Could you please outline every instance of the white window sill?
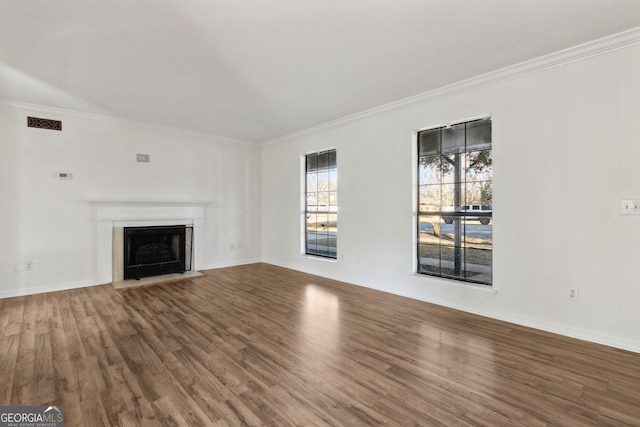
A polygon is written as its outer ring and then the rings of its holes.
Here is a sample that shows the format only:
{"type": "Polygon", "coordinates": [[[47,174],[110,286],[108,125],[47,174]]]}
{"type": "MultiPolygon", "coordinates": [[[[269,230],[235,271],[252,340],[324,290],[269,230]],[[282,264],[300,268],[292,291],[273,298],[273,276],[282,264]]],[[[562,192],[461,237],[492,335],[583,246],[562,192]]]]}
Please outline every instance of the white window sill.
{"type": "Polygon", "coordinates": [[[338,261],[337,259],[307,254],[300,254],[304,257],[308,259],[312,259],[314,260],[332,263],[337,263],[338,261]]]}
{"type": "Polygon", "coordinates": [[[493,296],[498,293],[495,288],[491,286],[459,281],[416,273],[411,273],[411,276],[424,280],[434,281],[436,286],[446,289],[451,289],[462,292],[487,296],[493,296]]]}

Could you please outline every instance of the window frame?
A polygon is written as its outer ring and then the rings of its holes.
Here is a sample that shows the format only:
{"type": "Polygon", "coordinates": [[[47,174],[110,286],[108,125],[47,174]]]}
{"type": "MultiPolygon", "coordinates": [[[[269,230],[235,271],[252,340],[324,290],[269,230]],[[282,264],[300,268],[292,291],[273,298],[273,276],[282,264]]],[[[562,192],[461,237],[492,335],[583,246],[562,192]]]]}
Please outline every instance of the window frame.
{"type": "MultiPolygon", "coordinates": [[[[444,201],[445,197],[440,194],[438,209],[422,210],[429,205],[424,199],[425,189],[435,183],[426,180],[422,182],[421,170],[423,158],[437,158],[442,163],[445,156],[451,157],[453,152],[444,150],[440,139],[437,154],[433,154],[429,149],[425,155],[421,151],[421,133],[438,130],[442,139],[442,130],[449,130],[455,126],[464,125],[464,149],[457,152],[466,158],[481,151],[489,151],[489,179],[481,182],[493,193],[493,167],[492,163],[493,143],[492,133],[493,125],[491,115],[484,115],[446,124],[432,126],[415,131],[412,138],[414,158],[413,172],[414,176],[414,231],[413,235],[414,267],[414,274],[441,278],[453,281],[479,285],[491,289],[493,285],[493,204],[492,195],[488,197],[489,203],[484,199],[473,201],[467,199],[467,184],[477,182],[467,177],[468,169],[466,162],[462,167],[462,180],[459,171],[455,172],[454,184],[453,210],[448,209],[444,201]],[[467,224],[472,221],[479,222],[482,227],[490,224],[488,249],[482,248],[483,252],[489,259],[487,264],[477,264],[486,270],[485,274],[479,274],[468,268],[472,263],[467,261],[467,254],[479,250],[468,243],[467,224]],[[478,149],[468,145],[467,126],[472,122],[488,121],[488,148],[478,149]],[[422,228],[428,217],[438,220],[430,222],[435,236],[439,235],[440,243],[425,243],[421,237],[422,228]],[[454,236],[455,243],[443,244],[443,233],[435,230],[435,222],[439,227],[444,224],[450,225],[453,221],[455,229],[449,234],[454,236]],[[432,272],[427,264],[423,265],[424,257],[424,246],[439,250],[434,256],[428,258],[437,262],[432,272]],[[445,249],[454,252],[453,256],[444,254],[445,249]],[[455,265],[453,269],[444,266],[451,263],[455,265]],[[476,275],[480,279],[473,279],[476,275]],[[474,209],[477,204],[479,209],[474,209]]],[[[439,187],[442,194],[446,185],[444,179],[444,172],[442,172],[442,181],[432,186],[435,188],[439,187]]],[[[452,164],[462,164],[458,157],[452,164]]]]}
{"type": "MultiPolygon", "coordinates": [[[[302,182],[302,219],[301,223],[302,233],[302,254],[311,257],[317,257],[329,260],[338,260],[338,254],[338,179],[337,148],[329,148],[320,150],[309,152],[301,156],[302,182]],[[326,222],[321,227],[327,227],[324,237],[329,241],[329,239],[335,239],[335,244],[331,245],[327,245],[325,250],[319,250],[311,251],[309,243],[309,220],[311,215],[325,215],[326,222]],[[320,156],[325,154],[329,156],[327,160],[328,164],[327,169],[323,170],[318,166],[315,172],[318,183],[321,172],[328,172],[327,181],[328,188],[323,190],[310,191],[309,186],[309,162],[310,156],[320,156]],[[327,208],[320,210],[319,203],[316,203],[316,208],[310,211],[309,197],[315,195],[321,196],[317,193],[324,193],[329,201],[329,203],[323,204],[327,208]],[[332,237],[328,234],[333,232],[336,232],[332,237]],[[335,200],[331,201],[332,195],[335,200]]],[[[320,197],[316,197],[316,201],[320,202],[320,197]]],[[[317,242],[318,233],[316,231],[316,241],[317,242]]]]}

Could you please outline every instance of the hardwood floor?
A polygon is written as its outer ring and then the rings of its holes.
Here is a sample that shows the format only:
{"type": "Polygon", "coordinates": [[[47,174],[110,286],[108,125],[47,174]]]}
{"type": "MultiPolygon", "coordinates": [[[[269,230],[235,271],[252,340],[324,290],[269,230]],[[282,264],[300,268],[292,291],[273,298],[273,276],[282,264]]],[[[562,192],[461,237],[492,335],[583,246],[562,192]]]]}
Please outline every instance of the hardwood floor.
{"type": "Polygon", "coordinates": [[[66,426],[200,425],[205,426],[248,425],[421,426],[640,426],[640,354],[605,347],[264,264],[256,264],[208,271],[201,277],[120,291],[108,285],[0,300],[0,405],[64,405],[66,426]]]}

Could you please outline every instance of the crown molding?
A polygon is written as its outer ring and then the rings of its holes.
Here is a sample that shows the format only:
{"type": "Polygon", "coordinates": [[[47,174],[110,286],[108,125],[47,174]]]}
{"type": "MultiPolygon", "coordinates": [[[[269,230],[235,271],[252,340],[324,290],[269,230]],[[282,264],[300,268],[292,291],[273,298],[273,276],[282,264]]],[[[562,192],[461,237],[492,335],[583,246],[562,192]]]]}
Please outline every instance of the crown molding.
{"type": "Polygon", "coordinates": [[[27,103],[5,99],[0,99],[0,106],[4,106],[15,109],[54,114],[62,114],[78,118],[96,120],[116,124],[136,127],[175,134],[202,138],[225,144],[252,146],[258,146],[257,142],[246,141],[223,136],[179,128],[163,126],[144,122],[134,121],[107,115],[82,112],[78,111],[27,103]]]}
{"type": "Polygon", "coordinates": [[[251,146],[266,146],[286,141],[353,122],[450,97],[557,67],[567,64],[639,44],[640,40],[640,26],[632,29],[523,62],[461,81],[426,92],[340,118],[272,139],[260,142],[246,141],[218,135],[179,128],[169,127],[124,119],[104,114],[95,114],[4,99],[0,99],[0,105],[16,109],[68,115],[74,117],[96,120],[187,136],[198,137],[225,144],[251,146]]]}
{"type": "Polygon", "coordinates": [[[393,112],[420,104],[427,104],[437,100],[454,96],[522,77],[617,50],[640,44],[640,26],[632,29],[526,61],[464,80],[429,91],[347,116],[269,140],[262,142],[262,147],[290,140],[303,136],[368,118],[393,112]]]}

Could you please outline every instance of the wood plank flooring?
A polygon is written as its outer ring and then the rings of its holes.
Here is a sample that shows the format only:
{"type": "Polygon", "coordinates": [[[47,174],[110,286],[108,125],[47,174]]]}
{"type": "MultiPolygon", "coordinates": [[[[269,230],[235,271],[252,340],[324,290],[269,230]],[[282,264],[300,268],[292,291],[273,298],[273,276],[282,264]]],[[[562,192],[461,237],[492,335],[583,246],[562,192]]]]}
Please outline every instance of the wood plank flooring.
{"type": "Polygon", "coordinates": [[[265,264],[257,264],[206,271],[205,276],[121,291],[108,285],[0,300],[0,405],[64,405],[66,426],[147,426],[166,425],[233,426],[379,426],[640,426],[640,355],[534,330],[265,264]]]}

